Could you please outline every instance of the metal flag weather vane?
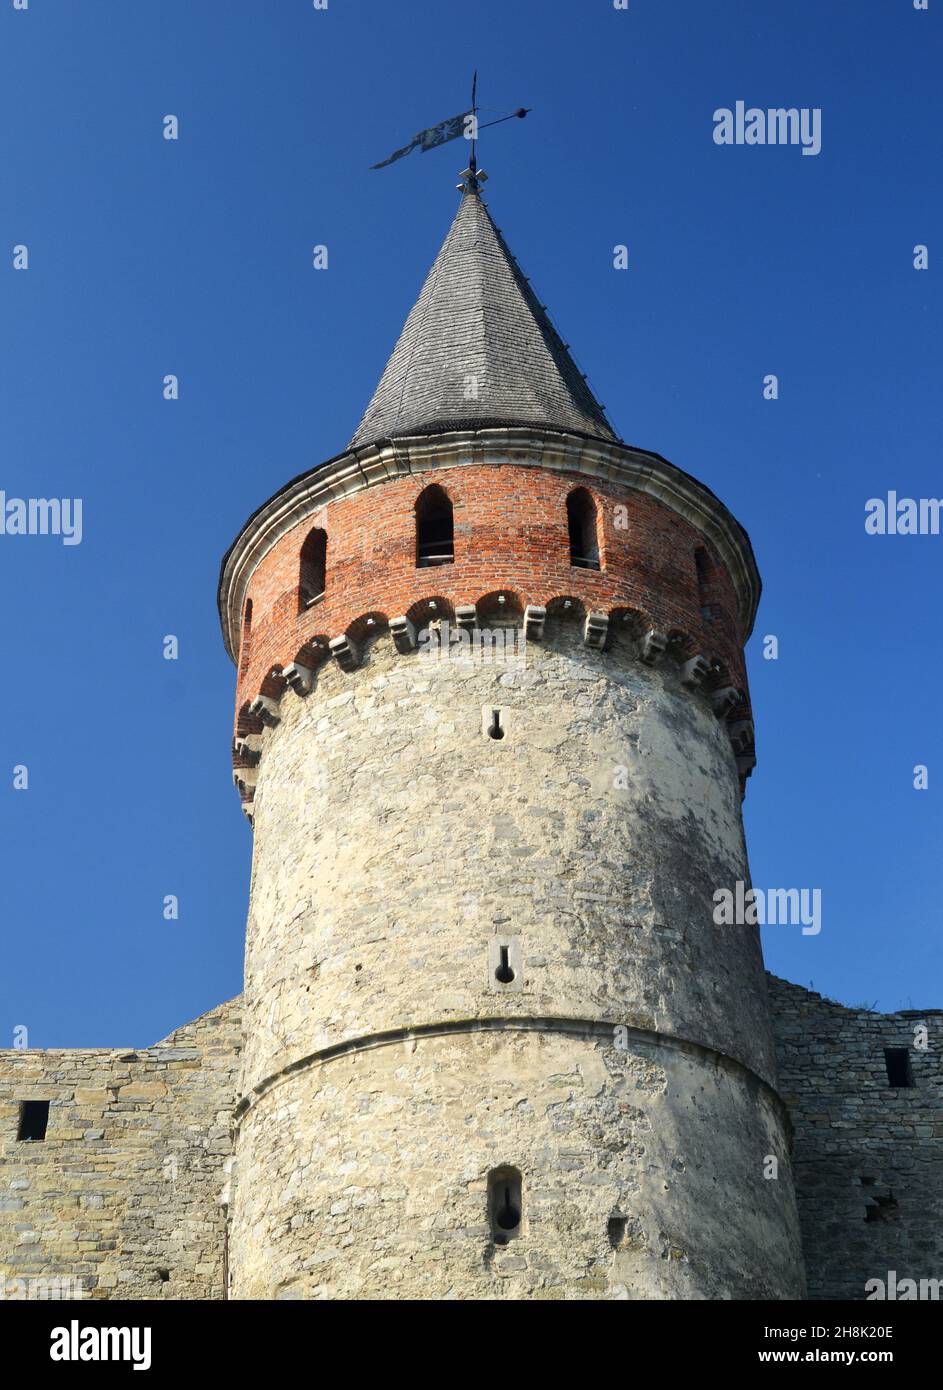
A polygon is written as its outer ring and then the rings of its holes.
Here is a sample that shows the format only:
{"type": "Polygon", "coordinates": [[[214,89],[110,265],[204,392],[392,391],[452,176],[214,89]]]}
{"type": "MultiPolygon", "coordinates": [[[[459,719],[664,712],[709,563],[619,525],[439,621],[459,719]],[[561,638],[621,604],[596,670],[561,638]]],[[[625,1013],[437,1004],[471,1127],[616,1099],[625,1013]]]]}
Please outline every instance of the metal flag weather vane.
{"type": "Polygon", "coordinates": [[[408,144],[397,150],[385,160],[370,167],[374,170],[386,167],[417,148],[424,152],[462,136],[471,141],[471,155],[468,169],[463,172],[464,183],[459,186],[477,189],[479,179],[486,177],[477,171],[475,151],[475,142],[479,130],[515,118],[524,118],[532,108],[520,108],[510,114],[482,124],[478,123],[477,88],[477,72],[473,74],[471,108],[415,134],[408,144]]]}

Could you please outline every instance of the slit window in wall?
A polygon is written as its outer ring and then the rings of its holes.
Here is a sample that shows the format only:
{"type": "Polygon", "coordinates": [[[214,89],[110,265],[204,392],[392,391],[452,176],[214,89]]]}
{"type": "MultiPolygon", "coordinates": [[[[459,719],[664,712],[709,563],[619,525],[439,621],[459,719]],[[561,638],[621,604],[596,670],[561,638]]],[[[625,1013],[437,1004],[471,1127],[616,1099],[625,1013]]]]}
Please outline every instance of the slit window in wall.
{"type": "Polygon", "coordinates": [[[415,504],[416,522],[416,566],[422,568],[454,563],[454,521],[452,504],[446,492],[439,485],[431,485],[421,493],[415,504]]]}
{"type": "Polygon", "coordinates": [[[522,1207],[522,1184],[520,1171],[512,1167],[501,1167],[491,1171],[488,1176],[488,1213],[492,1239],[496,1245],[504,1245],[521,1235],[522,1207]]]}
{"type": "Polygon", "coordinates": [[[585,569],[600,570],[597,511],[594,500],[586,489],[576,488],[567,497],[566,502],[571,566],[585,569]]]}
{"type": "Polygon", "coordinates": [[[39,1142],[45,1139],[48,1121],[49,1101],[34,1100],[21,1102],[17,1140],[24,1142],[39,1142]]]}
{"type": "Polygon", "coordinates": [[[888,1086],[892,1088],[914,1088],[914,1081],[909,1048],[884,1048],[884,1055],[888,1081],[888,1086]]]}
{"type": "Polygon", "coordinates": [[[326,585],[326,558],[327,534],[323,528],[314,528],[308,534],[302,546],[300,557],[299,586],[299,611],[302,611],[323,595],[326,585]]]}

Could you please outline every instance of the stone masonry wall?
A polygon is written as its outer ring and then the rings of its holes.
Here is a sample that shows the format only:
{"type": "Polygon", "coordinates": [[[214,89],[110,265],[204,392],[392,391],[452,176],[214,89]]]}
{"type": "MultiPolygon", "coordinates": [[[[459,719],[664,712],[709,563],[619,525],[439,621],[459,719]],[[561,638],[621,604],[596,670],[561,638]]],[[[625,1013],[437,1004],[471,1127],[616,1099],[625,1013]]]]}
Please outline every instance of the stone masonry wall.
{"type": "Polygon", "coordinates": [[[0,1290],[8,1297],[35,1296],[26,1280],[80,1280],[82,1298],[209,1299],[224,1297],[225,1211],[220,1202],[227,1179],[232,1109],[241,1048],[241,1000],[225,1003],[147,1049],[0,1050],[0,1290]],[[48,1127],[44,1141],[17,1141],[21,1102],[27,1100],[50,1100],[48,1127]]]}
{"type": "Polygon", "coordinates": [[[727,729],[703,694],[686,689],[671,656],[650,667],[618,629],[604,652],[587,648],[577,619],[549,614],[542,641],[528,643],[525,664],[397,653],[387,633],[366,644],[357,670],[324,666],[310,694],[282,693],[277,724],[261,734],[246,967],[244,1064],[231,1235],[233,1296],[472,1296],[798,1297],[803,1290],[799,1246],[757,930],[713,924],[713,891],[748,878],[735,756],[727,729]],[[483,1191],[490,1168],[519,1168],[532,1232],[502,1252],[491,1243],[483,1191]],[[503,944],[514,968],[513,981],[497,982],[494,961],[503,944]],[[606,1225],[624,1219],[627,1245],[609,1245],[606,1225]],[[785,1180],[764,1180],[766,1154],[779,1157],[785,1180]],[[504,723],[500,741],[486,732],[496,707],[504,723]],[[614,1040],[619,1025],[630,1033],[623,1051],[614,1040]]]}
{"type": "Polygon", "coordinates": [[[802,1278],[781,1105],[773,1093],[714,1053],[633,1032],[626,1048],[614,1047],[612,1030],[545,1021],[538,1029],[516,1022],[397,1038],[315,1061],[266,1092],[246,1116],[240,1139],[232,1259],[234,1298],[631,1299],[789,1299],[801,1296],[802,1278]],[[494,1241],[488,1220],[487,1174],[507,1164],[520,1170],[523,1196],[521,1234],[503,1247],[494,1241]],[[780,1161],[780,1181],[764,1181],[761,1170],[768,1154],[780,1161]]]}
{"type": "Polygon", "coordinates": [[[887,1280],[892,1269],[899,1279],[943,1279],[943,1010],[908,1011],[887,1015],[842,1006],[793,984],[770,977],[770,994],[781,1091],[790,1111],[795,1133],[793,1158],[810,1298],[864,1300],[867,1280],[887,1280]],[[898,1088],[889,1086],[884,1048],[907,1048],[914,1086],[898,1088]],[[924,1023],[928,1030],[927,1050],[915,1046],[915,1028],[924,1023]]]}

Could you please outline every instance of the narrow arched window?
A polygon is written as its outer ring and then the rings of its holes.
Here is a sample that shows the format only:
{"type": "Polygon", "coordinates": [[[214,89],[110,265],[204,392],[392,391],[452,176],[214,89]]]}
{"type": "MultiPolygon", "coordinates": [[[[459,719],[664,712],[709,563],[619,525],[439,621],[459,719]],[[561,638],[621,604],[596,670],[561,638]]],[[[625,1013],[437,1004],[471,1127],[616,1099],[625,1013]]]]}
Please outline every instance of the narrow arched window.
{"type": "Polygon", "coordinates": [[[695,561],[698,589],[698,599],[702,616],[708,620],[712,620],[713,612],[711,604],[712,584],[712,566],[706,550],[702,547],[698,547],[695,551],[695,561]]]}
{"type": "Polygon", "coordinates": [[[326,532],[320,528],[315,528],[309,532],[301,549],[299,581],[299,611],[303,610],[324,593],[326,582],[326,551],[327,539],[326,532]]]}
{"type": "Polygon", "coordinates": [[[596,504],[590,494],[584,488],[576,488],[566,498],[571,567],[600,570],[596,504]]]}
{"type": "Polygon", "coordinates": [[[239,662],[240,670],[244,670],[248,662],[250,647],[250,641],[253,607],[253,602],[251,598],[247,598],[244,607],[243,618],[240,636],[240,651],[239,662]]]}
{"type": "Polygon", "coordinates": [[[429,567],[452,563],[454,559],[454,527],[452,503],[444,490],[436,484],[424,490],[415,504],[416,518],[416,567],[429,567]]]}

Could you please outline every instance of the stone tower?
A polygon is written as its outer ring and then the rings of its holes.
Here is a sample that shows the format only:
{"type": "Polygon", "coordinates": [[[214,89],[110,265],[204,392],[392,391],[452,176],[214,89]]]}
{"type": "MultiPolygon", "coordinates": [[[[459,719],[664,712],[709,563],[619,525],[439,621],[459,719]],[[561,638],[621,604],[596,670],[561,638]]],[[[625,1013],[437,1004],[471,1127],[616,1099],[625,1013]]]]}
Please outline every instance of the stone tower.
{"type": "Polygon", "coordinates": [[[739,803],[755,757],[743,653],[761,587],[748,537],[718,498],[687,473],[618,439],[469,179],[453,223],[348,450],[290,482],[251,516],[223,561],[219,598],[225,641],[239,668],[233,774],[255,833],[245,971],[245,1043],[230,1204],[229,1271],[231,1297],[801,1298],[803,1276],[784,1107],[778,1091],[757,929],[713,924],[713,892],[749,879],[739,803]]]}

